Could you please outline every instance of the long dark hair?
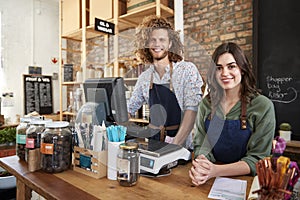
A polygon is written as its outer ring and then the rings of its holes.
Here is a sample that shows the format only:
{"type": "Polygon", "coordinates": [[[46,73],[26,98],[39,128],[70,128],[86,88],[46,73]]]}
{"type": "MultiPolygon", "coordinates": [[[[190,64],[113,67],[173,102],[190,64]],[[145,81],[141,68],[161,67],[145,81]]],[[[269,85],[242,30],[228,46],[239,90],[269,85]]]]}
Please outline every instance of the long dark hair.
{"type": "Polygon", "coordinates": [[[229,43],[224,43],[217,47],[212,56],[212,62],[207,74],[208,84],[209,97],[212,105],[213,112],[221,102],[224,96],[224,90],[219,84],[216,79],[216,69],[217,69],[216,65],[219,57],[225,53],[229,53],[232,54],[235,60],[241,71],[242,76],[240,94],[241,98],[244,98],[249,103],[253,97],[258,95],[259,91],[256,86],[256,79],[253,72],[253,68],[251,64],[246,56],[244,52],[237,44],[232,42],[227,42],[229,43]]]}
{"type": "Polygon", "coordinates": [[[139,57],[139,59],[145,63],[153,63],[153,58],[149,50],[149,45],[148,45],[151,32],[156,29],[165,29],[168,31],[168,35],[171,42],[172,40],[172,45],[168,52],[168,55],[169,61],[175,62],[180,61],[184,58],[182,57],[183,53],[183,45],[181,41],[180,40],[179,33],[178,31],[174,31],[174,29],[171,23],[166,20],[165,18],[156,16],[154,15],[150,15],[152,16],[145,17],[140,25],[138,26],[137,31],[135,35],[135,39],[134,43],[135,49],[134,53],[139,57]]]}

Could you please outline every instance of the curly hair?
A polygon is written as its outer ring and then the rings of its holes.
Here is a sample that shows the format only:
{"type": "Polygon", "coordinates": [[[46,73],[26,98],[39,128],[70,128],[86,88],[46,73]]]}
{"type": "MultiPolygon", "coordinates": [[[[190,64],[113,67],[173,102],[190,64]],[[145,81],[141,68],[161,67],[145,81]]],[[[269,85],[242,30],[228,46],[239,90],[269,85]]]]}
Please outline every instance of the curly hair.
{"type": "Polygon", "coordinates": [[[135,35],[134,47],[135,47],[134,53],[145,63],[153,63],[153,58],[149,50],[149,45],[148,45],[150,37],[150,35],[154,29],[165,29],[168,31],[168,35],[171,42],[172,40],[172,45],[168,52],[168,55],[169,61],[176,62],[180,61],[184,58],[182,57],[183,53],[183,45],[181,41],[179,36],[179,32],[174,30],[174,29],[170,22],[168,22],[165,18],[153,15],[144,18],[141,24],[137,27],[137,31],[135,35]]]}
{"type": "Polygon", "coordinates": [[[209,98],[212,104],[212,110],[215,111],[216,107],[219,105],[223,98],[225,90],[219,85],[216,79],[216,69],[217,69],[216,65],[218,61],[219,57],[225,53],[229,53],[232,54],[235,60],[241,71],[242,76],[241,85],[240,96],[248,102],[250,102],[253,97],[259,94],[259,91],[256,86],[256,79],[254,75],[252,66],[250,62],[246,56],[241,48],[236,44],[232,42],[227,42],[229,43],[224,43],[217,47],[212,56],[212,62],[207,74],[209,95],[209,98]]]}

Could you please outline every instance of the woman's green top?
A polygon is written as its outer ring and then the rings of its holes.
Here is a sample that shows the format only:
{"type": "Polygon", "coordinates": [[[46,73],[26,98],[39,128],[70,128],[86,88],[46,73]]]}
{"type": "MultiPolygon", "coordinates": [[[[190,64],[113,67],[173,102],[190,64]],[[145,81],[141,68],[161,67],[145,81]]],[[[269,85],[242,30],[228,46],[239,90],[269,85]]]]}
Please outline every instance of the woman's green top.
{"type": "MultiPolygon", "coordinates": [[[[262,95],[259,95],[254,98],[247,105],[247,122],[252,132],[250,137],[248,141],[247,147],[246,154],[241,160],[246,162],[249,166],[251,170],[251,174],[254,176],[256,173],[256,165],[257,161],[266,157],[270,156],[271,151],[272,147],[272,142],[274,138],[276,125],[275,113],[274,106],[271,100],[266,97],[262,95]]],[[[206,135],[205,120],[210,116],[211,112],[211,105],[206,96],[200,103],[197,116],[196,123],[194,139],[194,149],[195,157],[203,153],[212,163],[217,161],[214,157],[212,152],[212,148],[207,140],[206,135]]],[[[241,100],[230,110],[230,112],[224,117],[219,107],[215,113],[220,117],[225,120],[236,120],[240,119],[241,111],[241,100]]]]}

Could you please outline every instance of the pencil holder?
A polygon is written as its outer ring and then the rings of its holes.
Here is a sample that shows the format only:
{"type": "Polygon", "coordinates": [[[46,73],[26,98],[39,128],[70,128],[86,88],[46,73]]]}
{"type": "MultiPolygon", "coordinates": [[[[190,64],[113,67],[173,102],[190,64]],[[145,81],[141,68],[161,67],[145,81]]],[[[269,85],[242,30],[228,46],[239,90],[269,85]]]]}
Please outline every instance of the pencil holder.
{"type": "Polygon", "coordinates": [[[73,169],[75,171],[81,173],[94,178],[99,179],[106,176],[107,174],[107,151],[103,151],[97,152],[90,150],[78,147],[79,146],[74,146],[74,150],[73,169]]]}
{"type": "Polygon", "coordinates": [[[297,181],[300,175],[300,172],[296,162],[290,160],[288,157],[281,156],[275,160],[277,162],[271,162],[271,158],[269,157],[259,160],[256,164],[256,169],[259,182],[260,188],[259,190],[252,192],[254,193],[258,193],[258,200],[287,200],[291,199],[292,191],[293,193],[293,188],[297,181]]]}

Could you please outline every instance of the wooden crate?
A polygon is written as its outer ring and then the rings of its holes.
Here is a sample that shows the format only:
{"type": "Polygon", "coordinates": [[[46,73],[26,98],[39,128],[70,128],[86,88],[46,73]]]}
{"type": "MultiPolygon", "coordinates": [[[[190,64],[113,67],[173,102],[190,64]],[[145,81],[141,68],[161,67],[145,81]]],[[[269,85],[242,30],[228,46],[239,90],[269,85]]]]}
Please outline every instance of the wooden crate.
{"type": "Polygon", "coordinates": [[[73,170],[89,176],[95,178],[100,179],[98,178],[106,177],[107,173],[107,151],[96,152],[91,150],[86,149],[75,146],[74,147],[74,151],[73,166],[73,170]],[[80,155],[89,156],[91,157],[91,170],[88,170],[80,167],[80,155]]]}

